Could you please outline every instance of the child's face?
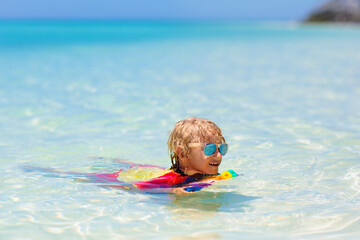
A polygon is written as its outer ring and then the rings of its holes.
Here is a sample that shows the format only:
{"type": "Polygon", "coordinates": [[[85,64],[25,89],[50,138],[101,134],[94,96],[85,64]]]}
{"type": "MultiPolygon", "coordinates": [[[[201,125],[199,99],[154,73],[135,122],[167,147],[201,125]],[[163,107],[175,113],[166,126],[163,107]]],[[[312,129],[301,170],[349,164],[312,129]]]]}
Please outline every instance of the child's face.
{"type": "MultiPolygon", "coordinates": [[[[190,148],[190,151],[188,155],[187,164],[187,173],[188,175],[192,175],[196,173],[216,174],[218,173],[218,169],[221,163],[222,159],[222,157],[220,153],[218,147],[216,150],[213,154],[209,156],[204,154],[204,148],[203,146],[201,147],[194,147],[190,148]]],[[[221,141],[217,142],[212,142],[210,143],[221,144],[221,141]]]]}

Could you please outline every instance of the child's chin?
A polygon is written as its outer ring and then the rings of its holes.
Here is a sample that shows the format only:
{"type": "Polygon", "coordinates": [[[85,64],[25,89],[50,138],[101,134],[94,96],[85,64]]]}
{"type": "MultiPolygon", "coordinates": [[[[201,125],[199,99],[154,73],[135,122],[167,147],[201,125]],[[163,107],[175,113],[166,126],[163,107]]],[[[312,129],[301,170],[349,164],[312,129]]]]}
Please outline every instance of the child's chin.
{"type": "Polygon", "coordinates": [[[207,174],[218,174],[218,167],[214,168],[216,167],[212,167],[212,169],[209,169],[207,172],[207,174]]]}

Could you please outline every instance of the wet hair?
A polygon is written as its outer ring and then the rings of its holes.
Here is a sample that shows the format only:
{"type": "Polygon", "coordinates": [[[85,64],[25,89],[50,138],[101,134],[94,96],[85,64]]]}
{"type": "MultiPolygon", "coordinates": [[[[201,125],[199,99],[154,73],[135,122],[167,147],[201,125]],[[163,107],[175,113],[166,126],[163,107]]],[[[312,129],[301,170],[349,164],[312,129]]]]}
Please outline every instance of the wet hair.
{"type": "Polygon", "coordinates": [[[181,147],[185,156],[187,156],[190,150],[188,145],[191,143],[209,143],[215,140],[217,141],[221,140],[221,143],[225,143],[225,139],[222,135],[221,129],[214,123],[210,120],[196,117],[190,117],[176,123],[174,128],[170,134],[169,138],[167,143],[171,160],[172,165],[169,169],[176,170],[180,170],[180,158],[176,152],[177,147],[181,147]]]}

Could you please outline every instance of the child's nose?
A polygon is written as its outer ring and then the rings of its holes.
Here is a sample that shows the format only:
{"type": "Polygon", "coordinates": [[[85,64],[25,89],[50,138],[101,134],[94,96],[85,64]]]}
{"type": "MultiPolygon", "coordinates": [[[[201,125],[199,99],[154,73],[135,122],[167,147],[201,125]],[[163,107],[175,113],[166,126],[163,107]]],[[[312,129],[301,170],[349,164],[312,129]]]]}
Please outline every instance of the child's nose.
{"type": "Polygon", "coordinates": [[[222,156],[218,148],[217,147],[215,154],[216,159],[217,158],[221,158],[222,156]]]}

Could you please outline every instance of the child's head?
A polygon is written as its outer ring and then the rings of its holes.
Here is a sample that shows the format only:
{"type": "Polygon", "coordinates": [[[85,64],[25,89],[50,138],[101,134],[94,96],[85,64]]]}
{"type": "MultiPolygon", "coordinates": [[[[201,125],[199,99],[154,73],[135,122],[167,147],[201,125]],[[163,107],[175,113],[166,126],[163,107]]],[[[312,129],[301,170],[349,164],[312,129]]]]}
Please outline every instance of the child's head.
{"type": "Polygon", "coordinates": [[[177,122],[169,137],[168,142],[167,142],[172,163],[171,169],[176,170],[181,170],[190,175],[193,173],[201,173],[216,174],[222,159],[218,149],[214,153],[209,156],[204,154],[204,144],[214,143],[217,144],[225,143],[225,140],[219,127],[211,121],[206,119],[194,117],[191,117],[177,122]]]}

